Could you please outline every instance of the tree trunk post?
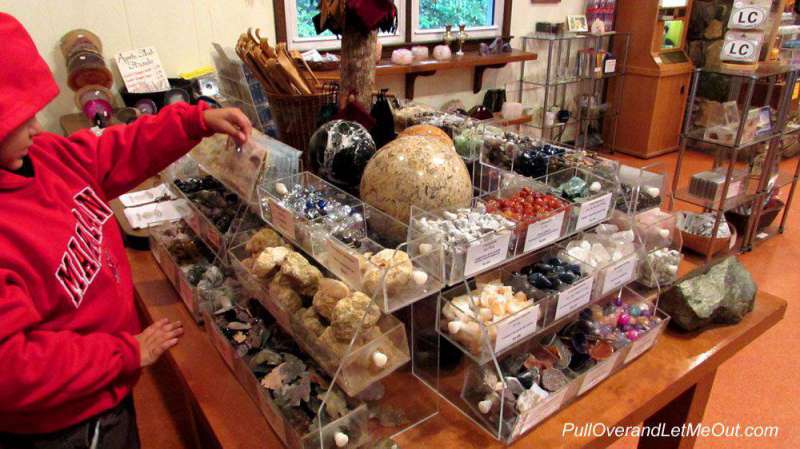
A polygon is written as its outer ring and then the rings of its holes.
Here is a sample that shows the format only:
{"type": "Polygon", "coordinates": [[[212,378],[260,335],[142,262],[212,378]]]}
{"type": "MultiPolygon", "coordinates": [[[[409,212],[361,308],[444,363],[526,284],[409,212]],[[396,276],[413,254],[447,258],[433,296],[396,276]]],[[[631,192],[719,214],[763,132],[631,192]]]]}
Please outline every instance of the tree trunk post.
{"type": "Polygon", "coordinates": [[[375,55],[377,42],[377,30],[366,34],[356,27],[345,24],[341,42],[341,98],[342,106],[351,92],[355,92],[356,99],[368,110],[371,106],[372,94],[375,89],[375,77],[376,59],[375,55]]]}

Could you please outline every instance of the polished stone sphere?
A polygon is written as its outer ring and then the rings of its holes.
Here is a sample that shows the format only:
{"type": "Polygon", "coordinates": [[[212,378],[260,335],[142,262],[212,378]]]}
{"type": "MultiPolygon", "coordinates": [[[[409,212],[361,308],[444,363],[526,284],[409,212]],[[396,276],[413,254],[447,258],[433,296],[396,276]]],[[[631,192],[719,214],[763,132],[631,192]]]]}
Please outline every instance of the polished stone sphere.
{"type": "Polygon", "coordinates": [[[324,124],[312,135],[309,145],[309,152],[313,170],[321,177],[339,187],[349,191],[354,191],[358,188],[362,175],[367,163],[376,151],[375,144],[371,136],[364,126],[356,122],[341,120],[334,120],[324,124]]]}
{"type": "Polygon", "coordinates": [[[419,136],[430,137],[442,140],[445,143],[451,146],[455,145],[447,133],[439,127],[427,124],[419,124],[407,128],[398,134],[401,136],[419,136]]]}
{"type": "Polygon", "coordinates": [[[402,136],[380,149],[367,165],[361,183],[361,199],[401,221],[408,223],[412,205],[428,211],[446,207],[469,207],[472,196],[472,182],[465,163],[455,151],[439,139],[420,136],[402,136]]]}

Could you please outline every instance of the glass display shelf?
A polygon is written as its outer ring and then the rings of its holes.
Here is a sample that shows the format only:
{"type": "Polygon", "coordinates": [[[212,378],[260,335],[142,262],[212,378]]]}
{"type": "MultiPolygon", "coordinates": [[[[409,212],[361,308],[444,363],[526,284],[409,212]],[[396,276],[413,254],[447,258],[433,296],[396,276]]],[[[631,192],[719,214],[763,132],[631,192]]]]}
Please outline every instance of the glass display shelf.
{"type": "Polygon", "coordinates": [[[674,192],[674,197],[678,200],[710,210],[717,211],[721,210],[726,211],[747,203],[757,196],[756,193],[745,193],[729,198],[723,202],[719,200],[715,200],[704,198],[689,192],[689,187],[681,188],[674,192]]]}

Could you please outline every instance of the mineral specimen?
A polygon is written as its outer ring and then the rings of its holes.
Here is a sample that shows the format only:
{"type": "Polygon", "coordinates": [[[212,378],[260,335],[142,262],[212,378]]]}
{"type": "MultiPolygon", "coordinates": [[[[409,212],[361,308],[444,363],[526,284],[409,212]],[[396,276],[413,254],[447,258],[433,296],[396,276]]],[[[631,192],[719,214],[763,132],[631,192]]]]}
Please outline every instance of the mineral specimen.
{"type": "Polygon", "coordinates": [[[331,321],[331,327],[337,339],[344,340],[348,340],[352,338],[360,327],[365,330],[375,325],[381,317],[381,313],[378,307],[372,302],[371,298],[360,292],[353,292],[351,295],[338,302],[334,308],[331,321]]]}
{"type": "Polygon", "coordinates": [[[334,308],[339,301],[350,295],[350,290],[347,285],[340,281],[328,278],[324,278],[319,281],[318,289],[313,299],[313,306],[316,313],[328,320],[332,319],[333,312],[334,308]]]}
{"type": "Polygon", "coordinates": [[[672,317],[672,322],[683,330],[690,331],[701,329],[712,324],[736,324],[753,309],[757,287],[749,273],[734,255],[715,264],[705,273],[698,271],[676,284],[662,295],[659,306],[672,317]]]}

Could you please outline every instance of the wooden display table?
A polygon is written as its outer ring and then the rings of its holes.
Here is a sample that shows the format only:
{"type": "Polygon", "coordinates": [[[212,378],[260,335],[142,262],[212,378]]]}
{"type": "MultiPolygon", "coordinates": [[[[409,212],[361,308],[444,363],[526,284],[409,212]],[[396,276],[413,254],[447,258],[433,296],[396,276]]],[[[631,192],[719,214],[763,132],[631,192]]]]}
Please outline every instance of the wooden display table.
{"type": "MultiPolygon", "coordinates": [[[[589,438],[561,437],[564,423],[572,423],[577,427],[587,423],[602,423],[608,426],[666,423],[668,428],[676,424],[701,422],[717,367],[783,318],[787,301],[759,291],[754,310],[739,325],[718,327],[696,335],[680,335],[668,329],[653,349],[561,411],[548,419],[512,446],[519,448],[601,448],[613,443],[614,437],[589,438]]],[[[222,360],[201,327],[196,324],[149,252],[129,250],[137,299],[144,316],[151,320],[167,318],[184,322],[185,334],[180,343],[165,356],[182,383],[187,402],[187,413],[193,418],[196,447],[247,448],[281,448],[282,444],[222,360]]],[[[466,448],[499,448],[504,446],[492,438],[445,401],[440,401],[440,414],[396,438],[402,449],[430,447],[459,449],[466,448]]],[[[639,447],[645,449],[690,448],[694,439],[643,439],[639,447]]]]}

